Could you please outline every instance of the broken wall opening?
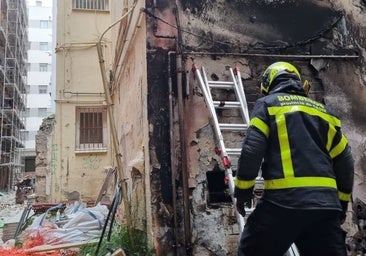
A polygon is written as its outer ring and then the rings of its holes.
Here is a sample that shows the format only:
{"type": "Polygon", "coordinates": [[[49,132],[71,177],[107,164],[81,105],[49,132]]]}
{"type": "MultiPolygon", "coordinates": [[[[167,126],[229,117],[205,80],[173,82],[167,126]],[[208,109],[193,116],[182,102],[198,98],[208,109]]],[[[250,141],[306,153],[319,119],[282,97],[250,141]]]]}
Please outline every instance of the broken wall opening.
{"type": "Polygon", "coordinates": [[[218,205],[221,203],[231,203],[232,201],[231,197],[229,193],[229,187],[226,180],[225,175],[225,171],[223,170],[214,170],[210,171],[207,171],[206,173],[208,188],[208,198],[207,200],[209,205],[218,205]]]}

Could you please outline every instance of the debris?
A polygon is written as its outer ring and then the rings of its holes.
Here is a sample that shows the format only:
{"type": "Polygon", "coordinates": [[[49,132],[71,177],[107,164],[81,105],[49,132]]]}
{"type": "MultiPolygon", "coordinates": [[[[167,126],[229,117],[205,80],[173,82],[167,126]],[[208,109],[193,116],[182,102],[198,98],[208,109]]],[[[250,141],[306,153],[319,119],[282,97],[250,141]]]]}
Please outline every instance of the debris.
{"type": "Polygon", "coordinates": [[[366,250],[366,234],[365,230],[366,224],[366,204],[358,198],[356,198],[353,203],[353,222],[357,225],[358,231],[354,234],[351,236],[347,238],[346,242],[349,255],[355,256],[358,255],[363,255],[366,250]]]}
{"type": "Polygon", "coordinates": [[[89,245],[98,243],[98,240],[89,240],[91,241],[78,242],[61,244],[57,245],[44,245],[36,246],[32,248],[24,250],[25,252],[29,253],[42,252],[49,251],[53,251],[61,249],[67,249],[69,248],[80,247],[84,245],[89,245]]]}
{"type": "Polygon", "coordinates": [[[25,201],[27,196],[33,193],[34,185],[34,178],[30,177],[31,176],[26,176],[20,181],[15,184],[16,188],[17,186],[16,195],[16,199],[15,199],[17,204],[23,204],[25,201]]]}
{"type": "MultiPolygon", "coordinates": [[[[51,211],[47,211],[43,214],[35,218],[31,226],[23,232],[27,237],[26,242],[30,242],[29,239],[41,237],[43,244],[51,245],[87,241],[99,237],[102,230],[105,218],[108,213],[108,208],[103,205],[98,205],[92,208],[80,207],[80,204],[76,203],[66,207],[62,215],[60,212],[60,220],[56,222],[56,214],[52,215],[51,211]]],[[[53,207],[56,211],[61,208],[62,205],[53,207]]]]}
{"type": "Polygon", "coordinates": [[[120,248],[114,252],[111,256],[126,256],[125,252],[120,248]]]}
{"type": "MultiPolygon", "coordinates": [[[[97,243],[95,239],[99,238],[101,232],[108,212],[107,206],[99,204],[90,208],[80,202],[76,202],[71,204],[65,205],[61,203],[52,206],[43,213],[33,218],[32,224],[28,227],[16,239],[10,239],[0,246],[0,255],[3,256],[31,256],[42,255],[38,253],[47,251],[48,256],[64,255],[71,256],[76,256],[78,249],[74,247],[79,247],[83,245],[97,243]],[[16,248],[15,244],[22,244],[22,248],[16,248]]],[[[38,210],[45,207],[44,203],[38,210]]]]}

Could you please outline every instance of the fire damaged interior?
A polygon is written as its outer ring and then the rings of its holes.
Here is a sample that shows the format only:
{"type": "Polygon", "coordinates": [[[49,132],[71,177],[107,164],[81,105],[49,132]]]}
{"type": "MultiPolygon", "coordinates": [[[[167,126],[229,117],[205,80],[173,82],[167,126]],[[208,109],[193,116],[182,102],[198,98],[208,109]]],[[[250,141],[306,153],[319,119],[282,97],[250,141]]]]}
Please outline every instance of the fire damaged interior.
{"type": "MultiPolygon", "coordinates": [[[[270,63],[281,60],[290,62],[299,68],[303,80],[311,83],[310,97],[331,107],[338,113],[345,133],[351,146],[355,162],[355,183],[353,195],[353,204],[349,207],[344,229],[348,231],[349,256],[366,251],[363,228],[366,194],[364,183],[366,172],[366,119],[364,112],[366,101],[365,49],[366,35],[366,2],[361,0],[349,1],[334,0],[314,1],[273,0],[258,1],[236,0],[195,0],[187,1],[151,0],[146,3],[148,63],[148,90],[150,134],[150,157],[154,167],[151,173],[151,182],[154,231],[157,235],[154,242],[157,255],[235,255],[239,233],[234,214],[235,209],[226,193],[225,177],[221,161],[215,152],[217,144],[205,101],[191,66],[204,67],[211,80],[227,80],[227,67],[236,67],[240,69],[249,111],[260,95],[258,84],[263,71],[270,63]]],[[[235,117],[230,113],[220,112],[228,121],[235,117]]],[[[243,139],[242,135],[232,140],[241,145],[243,139]]],[[[236,162],[232,160],[234,168],[236,162]]]]}

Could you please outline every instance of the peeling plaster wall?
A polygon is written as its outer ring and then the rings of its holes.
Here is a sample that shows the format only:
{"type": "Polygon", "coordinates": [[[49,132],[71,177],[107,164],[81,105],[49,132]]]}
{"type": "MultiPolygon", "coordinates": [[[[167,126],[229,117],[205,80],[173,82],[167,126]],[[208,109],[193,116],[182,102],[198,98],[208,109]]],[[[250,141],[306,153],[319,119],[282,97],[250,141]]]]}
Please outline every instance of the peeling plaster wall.
{"type": "Polygon", "coordinates": [[[131,201],[131,216],[135,228],[142,230],[146,230],[147,217],[150,211],[145,212],[146,206],[146,199],[148,199],[150,194],[146,192],[146,187],[145,180],[148,176],[146,170],[149,170],[148,143],[147,105],[146,98],[147,93],[146,82],[146,74],[143,72],[131,72],[134,70],[139,70],[146,65],[146,60],[143,56],[146,54],[144,46],[145,31],[145,27],[141,27],[134,39],[134,45],[126,58],[124,73],[120,74],[118,82],[118,92],[114,97],[113,101],[115,105],[115,122],[119,133],[118,137],[124,174],[128,185],[129,197],[131,201]]]}
{"type": "MultiPolygon", "coordinates": [[[[110,12],[99,12],[79,11],[72,8],[72,3],[65,1],[55,1],[55,8],[57,8],[56,22],[55,63],[55,102],[56,106],[55,115],[56,121],[53,139],[51,182],[49,203],[55,203],[78,200],[85,202],[95,202],[107,173],[106,168],[111,166],[112,153],[110,149],[111,141],[109,141],[110,134],[106,125],[103,133],[104,143],[103,147],[88,149],[79,147],[79,123],[80,118],[79,107],[106,107],[104,91],[96,44],[99,38],[111,22],[110,12]]],[[[111,64],[111,55],[110,32],[103,36],[103,46],[104,62],[106,66],[111,64]]],[[[102,115],[108,123],[107,111],[102,110],[102,115]]]]}
{"type": "MultiPolygon", "coordinates": [[[[209,78],[214,75],[223,80],[228,77],[225,73],[225,66],[240,66],[249,107],[251,109],[255,100],[260,97],[258,87],[260,77],[264,69],[273,62],[280,60],[292,62],[299,68],[303,80],[308,80],[312,85],[310,97],[328,105],[337,111],[343,123],[343,129],[349,140],[356,162],[356,171],[354,196],[366,201],[366,193],[363,187],[363,181],[366,174],[365,145],[365,118],[363,114],[366,99],[365,90],[366,78],[364,65],[365,61],[365,27],[366,7],[364,1],[252,1],[238,0],[226,1],[220,0],[176,1],[182,37],[181,47],[184,62],[183,77],[184,90],[189,92],[184,98],[186,156],[179,155],[180,135],[178,130],[169,126],[168,103],[168,52],[176,50],[172,37],[178,35],[171,31],[177,25],[172,17],[175,13],[173,1],[161,1],[148,2],[148,10],[153,11],[158,17],[148,16],[148,48],[152,52],[148,56],[148,82],[149,90],[150,154],[154,168],[151,174],[153,211],[157,234],[157,255],[170,255],[174,249],[168,247],[174,242],[174,232],[178,232],[178,242],[183,242],[182,233],[183,220],[179,217],[180,229],[175,231],[171,224],[174,217],[171,196],[171,168],[169,146],[174,148],[179,161],[187,161],[188,183],[190,194],[191,243],[192,255],[236,255],[238,232],[233,206],[229,203],[210,204],[208,192],[207,173],[221,168],[220,159],[214,154],[215,137],[211,127],[209,115],[198,84],[191,70],[192,63],[205,67],[209,78]],[[167,141],[169,128],[177,142],[167,141]],[[358,55],[358,58],[346,58],[358,55]],[[305,57],[312,54],[313,58],[305,57]]],[[[178,113],[175,74],[173,80],[173,98],[174,118],[178,113]]],[[[353,235],[355,227],[349,217],[345,227],[353,235]]],[[[182,188],[181,176],[177,175],[177,188],[182,188]]],[[[232,140],[240,143],[243,139],[239,137],[232,140]]],[[[182,198],[178,193],[177,198],[181,204],[182,198]]],[[[226,118],[230,119],[230,113],[226,118]]]]}
{"type": "Polygon", "coordinates": [[[365,135],[366,129],[366,118],[363,110],[366,103],[366,87],[361,85],[359,73],[353,63],[328,61],[326,68],[320,72],[320,76],[324,82],[326,94],[324,99],[327,105],[328,105],[335,109],[341,118],[343,125],[343,129],[350,143],[355,161],[355,168],[356,172],[355,179],[355,184],[353,196],[354,198],[358,198],[365,202],[366,198],[366,193],[364,180],[366,173],[365,157],[366,147],[366,139],[365,135]]]}

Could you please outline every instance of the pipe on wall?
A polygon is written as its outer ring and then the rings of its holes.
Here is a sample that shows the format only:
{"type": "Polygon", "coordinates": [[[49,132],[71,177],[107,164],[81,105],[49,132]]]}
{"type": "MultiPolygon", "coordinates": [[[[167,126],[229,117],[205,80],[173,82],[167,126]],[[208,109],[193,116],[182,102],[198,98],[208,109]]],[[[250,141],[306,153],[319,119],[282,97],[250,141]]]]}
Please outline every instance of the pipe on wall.
{"type": "Polygon", "coordinates": [[[105,96],[107,104],[107,109],[109,117],[111,128],[111,132],[115,156],[117,163],[119,183],[121,187],[122,191],[122,197],[125,208],[126,221],[132,247],[134,247],[134,242],[133,227],[131,217],[131,213],[130,204],[128,198],[128,193],[126,179],[124,171],[122,166],[121,155],[118,138],[116,125],[115,123],[113,109],[113,101],[111,97],[109,83],[107,78],[106,71],[105,63],[103,54],[102,43],[103,36],[114,26],[119,23],[127,17],[128,17],[129,13],[133,11],[136,5],[136,0],[133,7],[125,13],[116,21],[107,28],[101,35],[98,41],[97,45],[97,49],[98,57],[102,79],[105,96]]]}
{"type": "Polygon", "coordinates": [[[175,250],[177,254],[178,240],[179,242],[178,235],[178,230],[177,209],[177,203],[176,196],[177,198],[176,181],[177,168],[175,153],[174,148],[175,150],[175,144],[174,131],[173,133],[174,127],[174,121],[173,98],[172,81],[171,68],[171,55],[177,53],[174,51],[168,51],[168,79],[169,101],[169,115],[170,137],[170,144],[171,172],[172,193],[173,211],[173,226],[174,240],[175,250]]]}
{"type": "Polygon", "coordinates": [[[182,84],[183,80],[182,72],[183,74],[182,61],[183,47],[181,31],[180,22],[178,12],[176,7],[175,12],[177,27],[177,32],[176,49],[177,53],[176,58],[177,80],[178,102],[179,121],[179,125],[181,148],[181,161],[183,194],[184,226],[184,233],[185,243],[186,255],[191,255],[191,231],[190,208],[190,193],[188,181],[189,178],[187,164],[186,140],[185,125],[185,112],[184,101],[183,88],[182,84]]]}

